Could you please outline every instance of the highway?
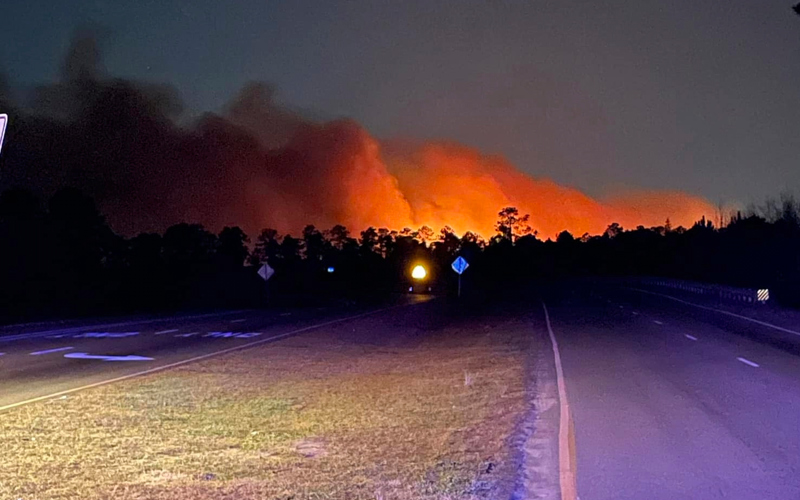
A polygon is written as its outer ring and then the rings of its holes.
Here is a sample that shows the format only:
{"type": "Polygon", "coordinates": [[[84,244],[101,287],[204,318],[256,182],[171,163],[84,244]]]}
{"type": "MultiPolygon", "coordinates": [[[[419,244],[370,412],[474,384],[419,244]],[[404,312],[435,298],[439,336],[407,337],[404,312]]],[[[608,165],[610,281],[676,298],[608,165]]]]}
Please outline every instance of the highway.
{"type": "Polygon", "coordinates": [[[97,320],[77,321],[59,326],[43,324],[5,328],[0,340],[0,412],[53,395],[67,397],[70,392],[140,374],[163,369],[231,350],[273,341],[329,324],[425,299],[419,296],[413,296],[383,306],[239,311],[151,318],[143,317],[126,320],[97,320]]]}
{"type": "Polygon", "coordinates": [[[551,290],[546,299],[562,360],[567,395],[575,427],[578,496],[582,500],[619,499],[800,499],[800,381],[800,336],[712,310],[712,306],[702,309],[659,296],[623,289],[578,288],[551,290]]]}
{"type": "MultiPolygon", "coordinates": [[[[544,287],[540,294],[523,297],[509,311],[528,322],[532,336],[541,340],[539,345],[549,349],[541,299],[547,306],[554,335],[558,342],[567,397],[573,421],[578,495],[581,500],[628,499],[800,499],[800,349],[800,337],[793,332],[792,314],[781,315],[767,308],[752,311],[755,321],[716,311],[713,304],[697,302],[702,308],[661,296],[618,287],[557,285],[544,287]]],[[[100,320],[49,327],[42,325],[6,329],[0,340],[0,412],[46,397],[68,397],[71,391],[177,365],[246,346],[273,341],[326,325],[381,311],[383,306],[240,311],[204,315],[143,318],[108,323],[100,320]]],[[[409,320],[420,317],[438,324],[453,321],[438,307],[409,311],[409,320]]],[[[414,296],[384,308],[427,299],[414,296]]],[[[365,329],[366,341],[383,342],[365,329]]]]}

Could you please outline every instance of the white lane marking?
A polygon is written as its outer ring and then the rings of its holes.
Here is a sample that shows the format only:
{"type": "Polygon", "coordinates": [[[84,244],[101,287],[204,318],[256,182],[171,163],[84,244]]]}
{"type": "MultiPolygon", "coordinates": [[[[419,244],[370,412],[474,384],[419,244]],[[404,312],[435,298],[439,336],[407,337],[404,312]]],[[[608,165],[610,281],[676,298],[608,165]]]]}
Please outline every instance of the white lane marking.
{"type": "Polygon", "coordinates": [[[186,338],[194,336],[199,334],[199,332],[193,332],[191,333],[179,334],[174,336],[174,337],[179,338],[186,338]]]}
{"type": "Polygon", "coordinates": [[[30,355],[35,356],[64,351],[73,349],[75,347],[63,347],[61,348],[57,348],[39,351],[31,352],[30,355]]]}
{"type": "Polygon", "coordinates": [[[397,308],[420,304],[419,303],[397,305],[379,309],[306,327],[285,333],[232,347],[161,366],[156,367],[74,388],[13,403],[0,407],[0,412],[14,408],[76,392],[126,380],[173,368],[228,353],[233,352],[319,328],[375,314],[397,308]]]}
{"type": "Polygon", "coordinates": [[[260,332],[249,332],[245,333],[239,334],[234,337],[238,338],[251,338],[256,337],[262,335],[262,333],[260,332]]]}
{"type": "Polygon", "coordinates": [[[75,335],[74,334],[73,338],[121,338],[139,335],[139,332],[89,332],[75,335]]]}
{"type": "Polygon", "coordinates": [[[743,363],[752,367],[759,367],[760,365],[745,358],[741,357],[737,357],[737,360],[743,363]]]}
{"type": "Polygon", "coordinates": [[[693,341],[697,341],[698,340],[697,338],[693,336],[688,334],[684,334],[684,336],[688,339],[693,341]]]}
{"type": "Polygon", "coordinates": [[[179,331],[179,329],[166,329],[168,330],[164,330],[156,332],[155,331],[155,335],[161,335],[165,334],[172,333],[179,331]]]}
{"type": "Polygon", "coordinates": [[[231,320],[230,323],[238,323],[246,321],[246,319],[238,319],[234,320],[231,320]]]}
{"type": "Polygon", "coordinates": [[[577,497],[575,470],[571,462],[569,438],[570,412],[566,392],[563,370],[558,345],[550,321],[549,314],[546,305],[542,302],[546,323],[552,346],[555,361],[560,411],[558,440],[559,444],[559,474],[561,494],[561,499],[572,499],[577,497]]]}
{"type": "Polygon", "coordinates": [[[656,320],[653,321],[653,322],[658,325],[663,325],[663,322],[656,320]]]}
{"type": "Polygon", "coordinates": [[[108,324],[81,326],[28,333],[0,336],[0,341],[10,341],[41,337],[52,334],[69,333],[75,333],[92,328],[98,329],[103,328],[113,328],[122,326],[151,324],[161,322],[168,322],[178,320],[189,320],[232,315],[247,312],[247,310],[236,310],[219,313],[213,313],[197,315],[183,316],[179,316],[168,318],[159,318],[136,321],[121,322],[108,324]]]}
{"type": "Polygon", "coordinates": [[[620,305],[619,306],[620,309],[624,309],[624,306],[620,305]]]}
{"type": "Polygon", "coordinates": [[[789,329],[776,325],[738,314],[693,303],[671,296],[664,294],[649,291],[635,288],[629,288],[632,290],[644,293],[663,297],[688,305],[702,309],[716,312],[741,319],[770,328],[795,335],[800,336],[800,332],[789,329]]]}
{"type": "Polygon", "coordinates": [[[116,356],[114,355],[91,355],[87,353],[70,353],[64,355],[65,358],[110,361],[116,362],[139,361],[151,361],[155,359],[153,358],[135,355],[116,356]]]}
{"type": "Polygon", "coordinates": [[[634,311],[631,313],[635,316],[638,316],[639,314],[638,312],[634,311]]]}
{"type": "Polygon", "coordinates": [[[0,352],[0,356],[2,356],[6,354],[5,352],[0,352]]]}
{"type": "Polygon", "coordinates": [[[210,332],[202,336],[204,337],[221,338],[228,338],[233,337],[236,335],[232,332],[210,332]]]}

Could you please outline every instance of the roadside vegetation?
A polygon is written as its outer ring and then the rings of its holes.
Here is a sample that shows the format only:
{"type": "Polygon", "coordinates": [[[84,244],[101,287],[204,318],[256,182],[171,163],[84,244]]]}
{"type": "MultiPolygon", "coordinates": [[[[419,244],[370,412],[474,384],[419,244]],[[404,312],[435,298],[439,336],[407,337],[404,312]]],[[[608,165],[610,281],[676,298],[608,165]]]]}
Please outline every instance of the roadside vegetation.
{"type": "Polygon", "coordinates": [[[0,498],[28,499],[315,499],[470,499],[508,497],[516,469],[511,442],[525,407],[524,362],[531,333],[525,324],[497,318],[482,318],[481,328],[460,328],[458,319],[446,326],[408,324],[400,312],[386,320],[359,320],[166,372],[16,409],[3,415],[0,426],[4,450],[0,457],[0,498]],[[379,331],[391,322],[392,332],[379,331]]]}

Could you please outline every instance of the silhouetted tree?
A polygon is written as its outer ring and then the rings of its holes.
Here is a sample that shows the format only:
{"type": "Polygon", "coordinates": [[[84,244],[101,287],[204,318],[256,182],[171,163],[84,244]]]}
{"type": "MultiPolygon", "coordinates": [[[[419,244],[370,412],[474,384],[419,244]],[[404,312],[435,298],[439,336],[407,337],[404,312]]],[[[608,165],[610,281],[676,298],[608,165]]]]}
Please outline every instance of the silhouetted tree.
{"type": "Polygon", "coordinates": [[[605,231],[603,236],[609,238],[614,238],[621,234],[624,230],[619,223],[613,222],[615,223],[610,224],[605,231]]]}
{"type": "Polygon", "coordinates": [[[380,244],[378,231],[374,227],[370,227],[361,232],[360,245],[362,255],[366,255],[379,252],[379,246],[380,244]]]}
{"type": "Polygon", "coordinates": [[[217,237],[212,233],[204,229],[202,225],[182,223],[169,227],[166,231],[163,238],[163,251],[166,264],[171,271],[186,276],[192,273],[203,272],[209,265],[217,247],[217,237]]]}
{"type": "Polygon", "coordinates": [[[336,225],[327,232],[327,236],[331,246],[336,249],[341,251],[347,246],[357,242],[355,239],[351,238],[349,232],[345,226],[341,225],[336,225]]]}
{"type": "Polygon", "coordinates": [[[558,234],[556,241],[558,243],[563,245],[567,245],[573,243],[575,240],[571,233],[567,231],[562,231],[562,232],[558,234]]]}
{"type": "Polygon", "coordinates": [[[416,238],[421,242],[426,245],[434,240],[435,235],[434,230],[427,226],[422,226],[416,233],[416,238]]]}
{"type": "Polygon", "coordinates": [[[528,223],[531,215],[527,214],[520,216],[517,208],[513,207],[504,207],[498,214],[498,219],[495,225],[495,229],[501,238],[513,242],[519,237],[527,235],[531,233],[532,229],[528,223]]]}
{"type": "Polygon", "coordinates": [[[324,237],[323,234],[312,225],[307,225],[303,230],[303,244],[305,259],[312,261],[320,261],[326,252],[327,242],[324,237]]]}
{"type": "Polygon", "coordinates": [[[256,240],[255,247],[251,255],[251,264],[256,266],[264,262],[273,263],[279,258],[280,252],[280,236],[277,230],[268,228],[262,230],[256,240]]]}
{"type": "Polygon", "coordinates": [[[224,227],[218,236],[218,244],[217,255],[223,267],[228,268],[238,268],[242,266],[249,255],[247,246],[249,239],[242,229],[238,227],[224,227]]]}

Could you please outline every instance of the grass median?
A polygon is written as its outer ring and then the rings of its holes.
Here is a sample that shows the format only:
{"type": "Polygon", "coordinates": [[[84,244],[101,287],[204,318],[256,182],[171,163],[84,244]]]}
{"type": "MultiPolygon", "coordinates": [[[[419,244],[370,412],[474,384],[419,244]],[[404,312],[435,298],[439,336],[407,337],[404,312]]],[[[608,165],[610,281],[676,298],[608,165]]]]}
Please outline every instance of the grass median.
{"type": "Polygon", "coordinates": [[[331,498],[366,499],[429,499],[509,497],[516,465],[510,440],[525,408],[524,366],[529,337],[525,324],[487,318],[476,324],[419,325],[375,317],[336,325],[271,344],[217,357],[176,369],[25,407],[0,415],[0,436],[4,448],[0,458],[0,498],[41,499],[298,499],[331,498]],[[398,330],[403,341],[393,342],[398,330]]]}

